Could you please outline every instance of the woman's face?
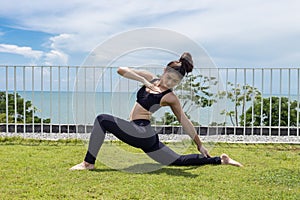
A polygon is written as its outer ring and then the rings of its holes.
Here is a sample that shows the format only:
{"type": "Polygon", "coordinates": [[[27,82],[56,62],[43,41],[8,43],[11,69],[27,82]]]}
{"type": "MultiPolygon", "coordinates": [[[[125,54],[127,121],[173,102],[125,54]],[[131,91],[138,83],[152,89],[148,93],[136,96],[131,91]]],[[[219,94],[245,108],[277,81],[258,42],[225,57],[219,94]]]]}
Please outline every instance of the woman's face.
{"type": "Polygon", "coordinates": [[[182,77],[179,73],[175,72],[173,72],[165,71],[165,72],[161,78],[161,82],[162,86],[163,86],[169,89],[173,88],[181,82],[182,78],[182,77]]]}

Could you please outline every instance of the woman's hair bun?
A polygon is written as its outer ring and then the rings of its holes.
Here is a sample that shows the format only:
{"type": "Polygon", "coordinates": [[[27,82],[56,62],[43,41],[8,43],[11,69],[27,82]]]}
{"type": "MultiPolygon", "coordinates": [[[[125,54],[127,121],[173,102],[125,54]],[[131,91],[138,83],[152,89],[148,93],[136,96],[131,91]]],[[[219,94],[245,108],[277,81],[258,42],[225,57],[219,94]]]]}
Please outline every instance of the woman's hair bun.
{"type": "Polygon", "coordinates": [[[193,61],[191,54],[188,52],[186,52],[182,54],[179,60],[182,64],[182,67],[184,67],[186,72],[187,73],[191,72],[193,69],[194,68],[193,61]]]}

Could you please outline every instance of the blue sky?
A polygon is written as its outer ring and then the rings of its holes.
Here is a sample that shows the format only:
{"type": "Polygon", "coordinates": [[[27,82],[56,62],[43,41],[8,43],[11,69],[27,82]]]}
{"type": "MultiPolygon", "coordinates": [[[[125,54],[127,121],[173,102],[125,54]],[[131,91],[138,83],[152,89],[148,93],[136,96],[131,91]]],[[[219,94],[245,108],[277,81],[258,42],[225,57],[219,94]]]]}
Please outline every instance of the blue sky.
{"type": "Polygon", "coordinates": [[[182,34],[193,40],[205,49],[217,66],[222,67],[300,67],[300,62],[300,2],[296,0],[250,0],[226,0],[222,1],[214,0],[203,0],[169,1],[165,0],[155,1],[122,0],[98,1],[85,0],[61,1],[10,0],[8,1],[0,0],[0,65],[81,65],[93,49],[108,39],[119,33],[139,28],[153,27],[172,30],[182,34]]]}

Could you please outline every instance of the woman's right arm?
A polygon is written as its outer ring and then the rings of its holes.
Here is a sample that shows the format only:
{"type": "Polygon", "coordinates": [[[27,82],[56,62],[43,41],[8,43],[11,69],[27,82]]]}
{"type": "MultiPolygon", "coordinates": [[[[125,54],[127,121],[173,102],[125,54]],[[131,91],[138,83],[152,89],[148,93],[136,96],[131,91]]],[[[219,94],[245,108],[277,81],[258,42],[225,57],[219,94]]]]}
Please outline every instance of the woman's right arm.
{"type": "Polygon", "coordinates": [[[155,86],[151,83],[149,82],[155,78],[155,75],[147,71],[143,70],[137,70],[127,67],[119,67],[117,71],[120,75],[126,78],[138,81],[142,83],[148,88],[154,91],[159,92],[161,91],[155,86]]]}
{"type": "Polygon", "coordinates": [[[137,70],[127,67],[119,67],[117,71],[120,75],[126,78],[138,81],[144,84],[150,81],[154,78],[154,75],[151,73],[147,71],[141,70],[137,70]]]}

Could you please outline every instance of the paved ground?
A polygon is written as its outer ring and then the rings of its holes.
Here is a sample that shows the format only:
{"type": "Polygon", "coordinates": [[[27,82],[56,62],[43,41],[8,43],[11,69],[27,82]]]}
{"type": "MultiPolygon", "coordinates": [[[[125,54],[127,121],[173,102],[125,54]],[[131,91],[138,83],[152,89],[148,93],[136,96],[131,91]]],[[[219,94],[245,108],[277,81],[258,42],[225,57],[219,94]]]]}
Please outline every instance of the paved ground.
{"type": "MultiPolygon", "coordinates": [[[[232,143],[230,142],[237,143],[235,142],[242,143],[296,143],[300,144],[300,136],[259,136],[255,135],[251,136],[235,135],[214,135],[212,136],[201,136],[201,140],[204,142],[225,142],[232,143]]],[[[17,136],[26,138],[41,139],[49,140],[68,139],[79,139],[88,140],[90,134],[78,133],[48,133],[0,133],[0,137],[10,137],[17,136]]],[[[190,139],[189,135],[183,134],[159,134],[160,140],[166,142],[176,142],[188,139],[190,139]]],[[[106,140],[116,140],[118,139],[111,134],[106,134],[106,140]]]]}

